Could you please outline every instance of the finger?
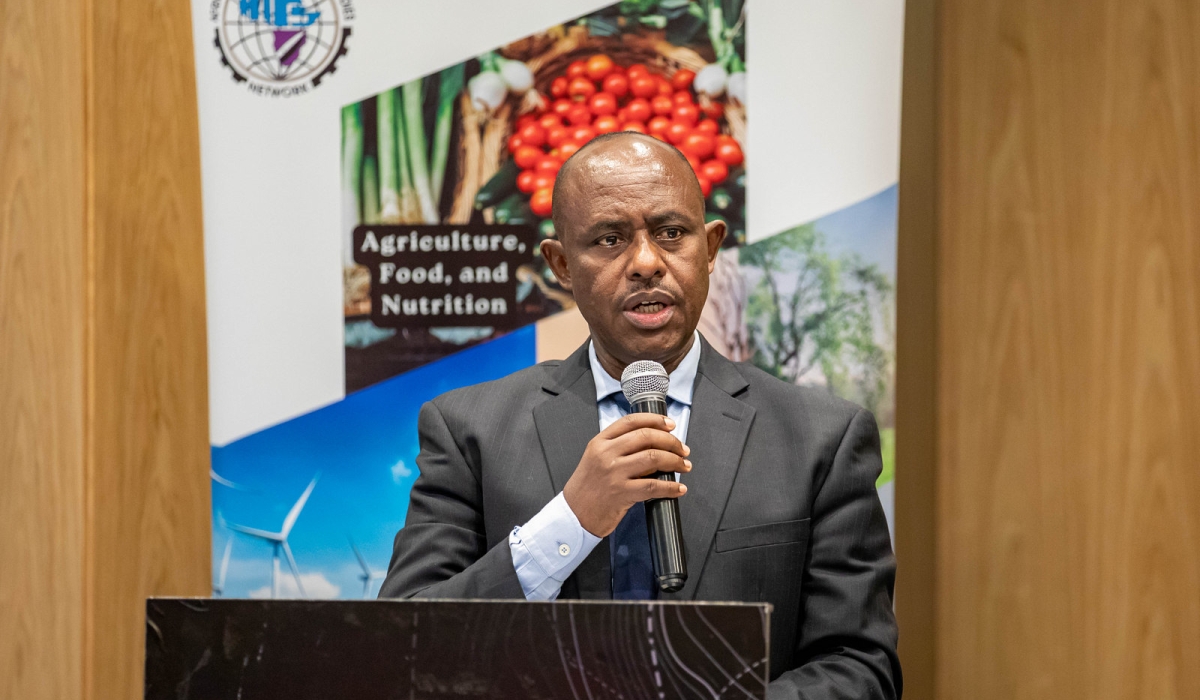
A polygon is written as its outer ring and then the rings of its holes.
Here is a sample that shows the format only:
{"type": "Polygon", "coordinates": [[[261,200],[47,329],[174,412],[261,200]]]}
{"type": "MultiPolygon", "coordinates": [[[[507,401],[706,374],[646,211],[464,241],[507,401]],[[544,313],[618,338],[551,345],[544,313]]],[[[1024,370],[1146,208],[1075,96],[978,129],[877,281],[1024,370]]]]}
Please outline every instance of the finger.
{"type": "Polygon", "coordinates": [[[678,498],[687,492],[687,486],[679,482],[654,479],[636,479],[629,482],[629,494],[635,502],[665,498],[678,498]]]}
{"type": "Polygon", "coordinates": [[[687,457],[691,450],[668,431],[651,427],[644,427],[617,437],[610,441],[610,447],[616,454],[629,455],[649,449],[657,449],[672,452],[682,457],[687,457]]]}
{"type": "Polygon", "coordinates": [[[643,451],[620,458],[616,464],[623,474],[632,479],[644,477],[657,472],[673,472],[686,473],[691,470],[691,462],[676,453],[653,449],[643,451]]]}
{"type": "Polygon", "coordinates": [[[674,429],[676,423],[668,417],[650,413],[630,413],[614,422],[598,434],[605,439],[613,439],[633,431],[644,428],[654,428],[667,431],[674,429]]]}

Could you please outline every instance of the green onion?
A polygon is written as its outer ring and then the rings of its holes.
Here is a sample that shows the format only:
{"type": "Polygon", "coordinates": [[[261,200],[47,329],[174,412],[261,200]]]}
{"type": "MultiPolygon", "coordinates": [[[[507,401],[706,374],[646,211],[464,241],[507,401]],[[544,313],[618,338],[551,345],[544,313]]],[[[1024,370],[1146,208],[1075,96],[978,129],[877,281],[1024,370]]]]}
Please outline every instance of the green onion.
{"type": "Polygon", "coordinates": [[[362,184],[362,216],[361,223],[368,224],[378,223],[380,215],[380,197],[378,167],[375,156],[365,156],[363,160],[361,180],[362,184]]]}
{"type": "Polygon", "coordinates": [[[353,264],[352,230],[362,221],[362,213],[360,193],[361,180],[359,167],[364,148],[361,104],[356,103],[342,109],[342,207],[343,263],[348,266],[353,264]]]}
{"type": "Polygon", "coordinates": [[[438,110],[435,124],[430,177],[432,194],[436,204],[440,204],[449,150],[455,102],[463,87],[464,73],[464,64],[458,64],[443,71],[440,77],[438,110]]]}
{"type": "Polygon", "coordinates": [[[404,84],[401,89],[404,114],[405,138],[408,149],[407,158],[411,168],[412,184],[416,191],[421,217],[425,223],[437,223],[438,215],[436,206],[433,202],[426,156],[427,150],[423,112],[423,79],[417,79],[404,84]]]}
{"type": "Polygon", "coordinates": [[[380,199],[381,219],[386,222],[400,222],[402,213],[402,178],[406,180],[407,176],[398,147],[403,149],[403,143],[397,143],[397,121],[401,118],[397,106],[398,93],[394,90],[386,90],[377,96],[377,145],[381,195],[380,199]]]}

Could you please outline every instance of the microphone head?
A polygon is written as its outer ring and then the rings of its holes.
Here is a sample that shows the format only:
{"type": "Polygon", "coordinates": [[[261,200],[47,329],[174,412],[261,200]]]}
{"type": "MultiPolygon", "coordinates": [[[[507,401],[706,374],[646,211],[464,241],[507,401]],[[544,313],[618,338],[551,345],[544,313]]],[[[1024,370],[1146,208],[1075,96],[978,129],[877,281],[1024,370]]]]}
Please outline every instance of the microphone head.
{"type": "Polygon", "coordinates": [[[669,377],[664,367],[659,362],[644,360],[633,362],[624,369],[621,379],[622,392],[631,406],[639,400],[647,398],[657,398],[665,401],[666,395],[669,385],[669,377]]]}

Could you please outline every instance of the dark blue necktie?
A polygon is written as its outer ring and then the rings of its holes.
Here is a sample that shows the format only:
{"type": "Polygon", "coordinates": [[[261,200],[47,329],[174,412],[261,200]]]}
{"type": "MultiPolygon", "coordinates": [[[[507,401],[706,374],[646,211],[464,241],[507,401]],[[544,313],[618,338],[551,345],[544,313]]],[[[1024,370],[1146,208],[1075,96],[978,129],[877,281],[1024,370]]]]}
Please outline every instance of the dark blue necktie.
{"type": "MultiPolygon", "coordinates": [[[[657,588],[654,583],[649,537],[644,504],[640,502],[629,509],[610,537],[610,547],[613,600],[649,600],[657,598],[657,588]]],[[[630,412],[630,405],[622,394],[613,394],[613,398],[624,416],[630,412]]]]}

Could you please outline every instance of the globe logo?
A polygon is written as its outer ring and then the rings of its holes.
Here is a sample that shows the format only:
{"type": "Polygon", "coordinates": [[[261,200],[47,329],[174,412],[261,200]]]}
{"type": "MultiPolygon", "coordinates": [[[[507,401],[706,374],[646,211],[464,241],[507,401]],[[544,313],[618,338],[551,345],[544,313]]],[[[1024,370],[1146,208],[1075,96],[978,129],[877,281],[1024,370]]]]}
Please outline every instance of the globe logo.
{"type": "Polygon", "coordinates": [[[221,55],[221,62],[231,70],[236,83],[245,83],[252,92],[272,96],[292,96],[302,94],[317,86],[325,76],[334,72],[336,63],[347,51],[346,40],[350,34],[349,22],[353,19],[353,8],[348,0],[217,0],[211,16],[217,28],[214,42],[221,55]]]}

